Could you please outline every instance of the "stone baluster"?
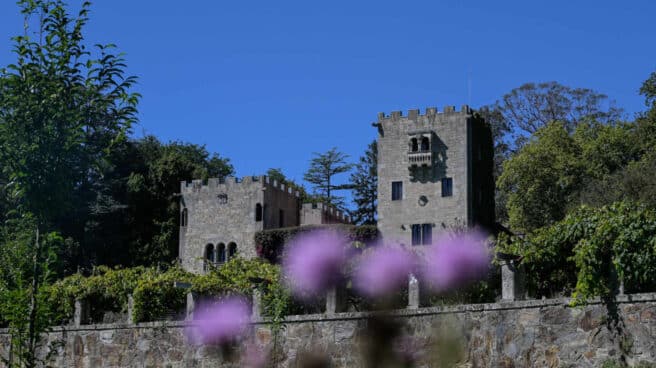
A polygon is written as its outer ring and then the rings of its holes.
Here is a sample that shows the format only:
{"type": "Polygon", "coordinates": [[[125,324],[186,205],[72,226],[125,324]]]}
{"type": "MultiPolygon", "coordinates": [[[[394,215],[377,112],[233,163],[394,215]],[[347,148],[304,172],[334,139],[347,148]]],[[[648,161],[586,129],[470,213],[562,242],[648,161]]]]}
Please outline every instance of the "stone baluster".
{"type": "Polygon", "coordinates": [[[420,287],[419,282],[415,276],[411,274],[409,277],[408,288],[408,304],[407,309],[418,309],[420,306],[420,287]]]}
{"type": "Polygon", "coordinates": [[[88,301],[84,299],[79,299],[75,301],[74,308],[74,326],[79,327],[82,325],[87,323],[90,315],[90,307],[88,301]]]}
{"type": "Polygon", "coordinates": [[[502,301],[514,301],[523,299],[524,295],[524,275],[517,261],[508,259],[509,260],[502,260],[501,266],[502,288],[502,301]]]}
{"type": "Polygon", "coordinates": [[[326,314],[332,314],[339,313],[345,311],[346,307],[346,292],[344,287],[340,286],[336,286],[328,290],[326,297],[326,314]]]}
{"type": "Polygon", "coordinates": [[[193,320],[193,316],[195,308],[195,297],[193,293],[189,291],[186,295],[186,310],[185,319],[186,321],[193,320]]]}
{"type": "Polygon", "coordinates": [[[261,315],[260,316],[261,306],[261,294],[259,290],[255,289],[252,294],[252,310],[251,319],[252,321],[256,321],[260,319],[261,315]]]}
{"type": "Polygon", "coordinates": [[[134,324],[134,320],[133,316],[134,312],[134,299],[132,294],[130,294],[129,296],[128,294],[127,314],[127,324],[134,324]]]}

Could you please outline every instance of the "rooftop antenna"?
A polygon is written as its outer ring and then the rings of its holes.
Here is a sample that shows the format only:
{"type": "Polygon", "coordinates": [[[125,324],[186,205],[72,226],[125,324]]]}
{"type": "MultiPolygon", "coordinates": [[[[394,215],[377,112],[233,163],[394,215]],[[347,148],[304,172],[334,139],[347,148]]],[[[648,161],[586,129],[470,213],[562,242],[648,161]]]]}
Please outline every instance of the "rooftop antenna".
{"type": "Polygon", "coordinates": [[[468,94],[467,99],[467,103],[470,107],[471,105],[471,90],[472,86],[471,73],[471,67],[468,67],[467,78],[467,92],[468,94]]]}

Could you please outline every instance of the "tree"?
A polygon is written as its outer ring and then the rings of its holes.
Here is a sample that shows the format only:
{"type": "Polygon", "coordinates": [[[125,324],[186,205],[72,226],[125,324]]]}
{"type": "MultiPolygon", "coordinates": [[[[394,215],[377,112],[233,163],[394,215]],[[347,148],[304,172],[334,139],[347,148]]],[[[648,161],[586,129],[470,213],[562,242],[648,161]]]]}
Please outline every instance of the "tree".
{"type": "Polygon", "coordinates": [[[228,159],[208,152],[204,146],[177,142],[163,143],[153,136],[147,136],[140,139],[126,141],[118,145],[106,159],[111,164],[106,167],[100,180],[94,182],[90,201],[84,204],[80,210],[80,220],[66,227],[75,238],[80,240],[81,244],[78,265],[88,269],[94,265],[124,266],[169,264],[177,258],[179,235],[179,200],[180,182],[195,179],[206,179],[210,177],[225,177],[233,174],[234,170],[228,159]]]}
{"type": "Polygon", "coordinates": [[[528,231],[550,224],[563,218],[581,178],[580,149],[574,140],[567,131],[563,123],[554,122],[537,131],[533,139],[527,144],[515,155],[504,163],[503,172],[497,182],[500,191],[506,193],[508,200],[507,205],[510,224],[513,229],[528,231]]]}
{"type": "Polygon", "coordinates": [[[348,172],[354,166],[346,162],[348,155],[337,151],[335,146],[324,154],[315,153],[310,163],[310,166],[303,179],[313,185],[315,192],[328,204],[340,209],[344,209],[344,201],[343,197],[335,196],[333,191],[350,189],[352,186],[348,184],[334,184],[334,178],[336,175],[348,172]]]}
{"type": "MultiPolygon", "coordinates": [[[[52,233],[53,225],[74,206],[75,192],[98,173],[97,167],[102,164],[102,156],[125,137],[136,117],[136,106],[140,95],[129,92],[135,81],[135,77],[124,77],[125,64],[120,55],[111,54],[112,45],[98,45],[98,57],[94,58],[84,45],[82,31],[88,20],[89,3],[85,1],[76,17],[70,17],[62,0],[22,0],[18,2],[25,19],[25,35],[14,38],[17,62],[0,70],[0,161],[5,181],[3,191],[13,199],[12,212],[4,215],[5,220],[29,218],[34,241],[30,255],[31,272],[9,272],[25,279],[12,285],[28,286],[28,298],[17,298],[16,310],[27,310],[25,324],[16,319],[9,321],[13,337],[18,337],[25,352],[18,363],[31,368],[37,364],[35,353],[36,343],[43,328],[38,297],[48,269],[45,259],[46,249],[42,236],[52,233]],[[29,35],[30,25],[35,19],[39,40],[33,40],[29,35]]],[[[20,248],[6,247],[9,251],[20,248]]],[[[7,267],[19,267],[8,263],[7,267]]]]}
{"type": "Polygon", "coordinates": [[[363,156],[359,160],[358,164],[355,165],[355,172],[351,173],[350,180],[353,186],[353,200],[357,207],[352,213],[353,220],[356,224],[371,225],[376,225],[377,201],[377,187],[378,183],[377,170],[377,144],[375,140],[369,144],[363,156]]]}

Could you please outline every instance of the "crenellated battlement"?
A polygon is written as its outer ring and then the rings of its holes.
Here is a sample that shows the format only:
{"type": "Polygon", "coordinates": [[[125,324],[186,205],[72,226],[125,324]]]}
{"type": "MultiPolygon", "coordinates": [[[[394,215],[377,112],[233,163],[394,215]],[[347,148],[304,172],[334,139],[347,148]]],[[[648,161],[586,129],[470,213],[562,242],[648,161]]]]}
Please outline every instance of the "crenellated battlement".
{"type": "Polygon", "coordinates": [[[189,181],[181,181],[180,194],[199,192],[228,191],[237,186],[244,186],[257,185],[257,186],[274,188],[298,198],[300,197],[300,193],[289,186],[271,179],[264,175],[259,176],[245,176],[241,178],[236,177],[214,178],[210,178],[205,181],[200,179],[189,181]]]}
{"type": "Polygon", "coordinates": [[[328,219],[333,220],[330,222],[345,223],[350,223],[350,217],[344,212],[335,208],[334,206],[327,205],[323,203],[302,203],[302,211],[318,211],[326,215],[328,219]]]}
{"type": "Polygon", "coordinates": [[[472,114],[472,109],[467,105],[462,105],[460,110],[457,112],[455,106],[447,105],[443,107],[442,111],[438,111],[437,107],[427,107],[424,114],[422,115],[419,109],[412,109],[408,110],[407,115],[403,116],[403,111],[393,111],[388,115],[383,112],[378,112],[378,122],[387,121],[398,121],[404,119],[411,120],[415,120],[421,117],[434,117],[440,115],[463,114],[469,115],[472,114]]]}

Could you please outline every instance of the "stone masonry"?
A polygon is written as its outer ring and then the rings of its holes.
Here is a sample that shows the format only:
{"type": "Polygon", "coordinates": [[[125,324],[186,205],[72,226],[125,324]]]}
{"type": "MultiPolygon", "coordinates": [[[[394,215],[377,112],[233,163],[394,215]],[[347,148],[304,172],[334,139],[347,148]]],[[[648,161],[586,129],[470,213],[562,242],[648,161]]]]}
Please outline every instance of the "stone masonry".
{"type": "Polygon", "coordinates": [[[494,188],[492,180],[492,143],[490,129],[465,105],[458,113],[453,106],[447,106],[441,113],[435,108],[427,108],[424,115],[420,115],[419,110],[410,110],[405,117],[399,110],[388,115],[379,113],[377,122],[373,124],[378,130],[378,227],[385,240],[408,245],[412,244],[413,225],[431,227],[428,231],[417,226],[416,230],[437,234],[446,227],[481,225],[488,228],[494,222],[494,188]]]}
{"type": "MultiPolygon", "coordinates": [[[[431,359],[431,352],[444,351],[443,345],[458,354],[459,367],[600,367],[607,361],[623,358],[632,366],[656,367],[656,293],[618,296],[617,311],[624,333],[619,335],[609,328],[609,309],[595,300],[583,307],[568,307],[568,299],[556,299],[391,311],[393,317],[405,324],[408,344],[399,344],[399,350],[416,355],[419,367],[436,367],[435,354],[431,359]]],[[[189,325],[184,322],[155,322],[136,324],[87,325],[55,328],[46,338],[48,349],[41,349],[41,357],[52,351],[52,366],[102,368],[129,367],[241,367],[237,354],[230,354],[216,346],[201,346],[189,341],[184,332],[189,325]]],[[[364,368],[359,344],[370,313],[360,312],[325,315],[290,316],[284,321],[277,347],[276,367],[297,367],[297,358],[304,353],[317,348],[330,356],[334,367],[364,368]]],[[[274,334],[266,320],[256,320],[252,325],[246,341],[265,350],[273,348],[274,334]]],[[[8,358],[8,335],[0,329],[0,357],[8,358]]]]}
{"type": "Polygon", "coordinates": [[[183,268],[189,271],[199,273],[203,272],[207,262],[219,263],[227,261],[230,257],[237,254],[246,258],[252,258],[257,256],[254,236],[257,231],[279,228],[313,224],[348,223],[350,219],[340,211],[322,204],[302,204],[298,192],[265,176],[248,176],[241,179],[230,177],[223,179],[209,179],[206,184],[199,180],[181,183],[180,196],[180,230],[179,253],[183,268]]]}

